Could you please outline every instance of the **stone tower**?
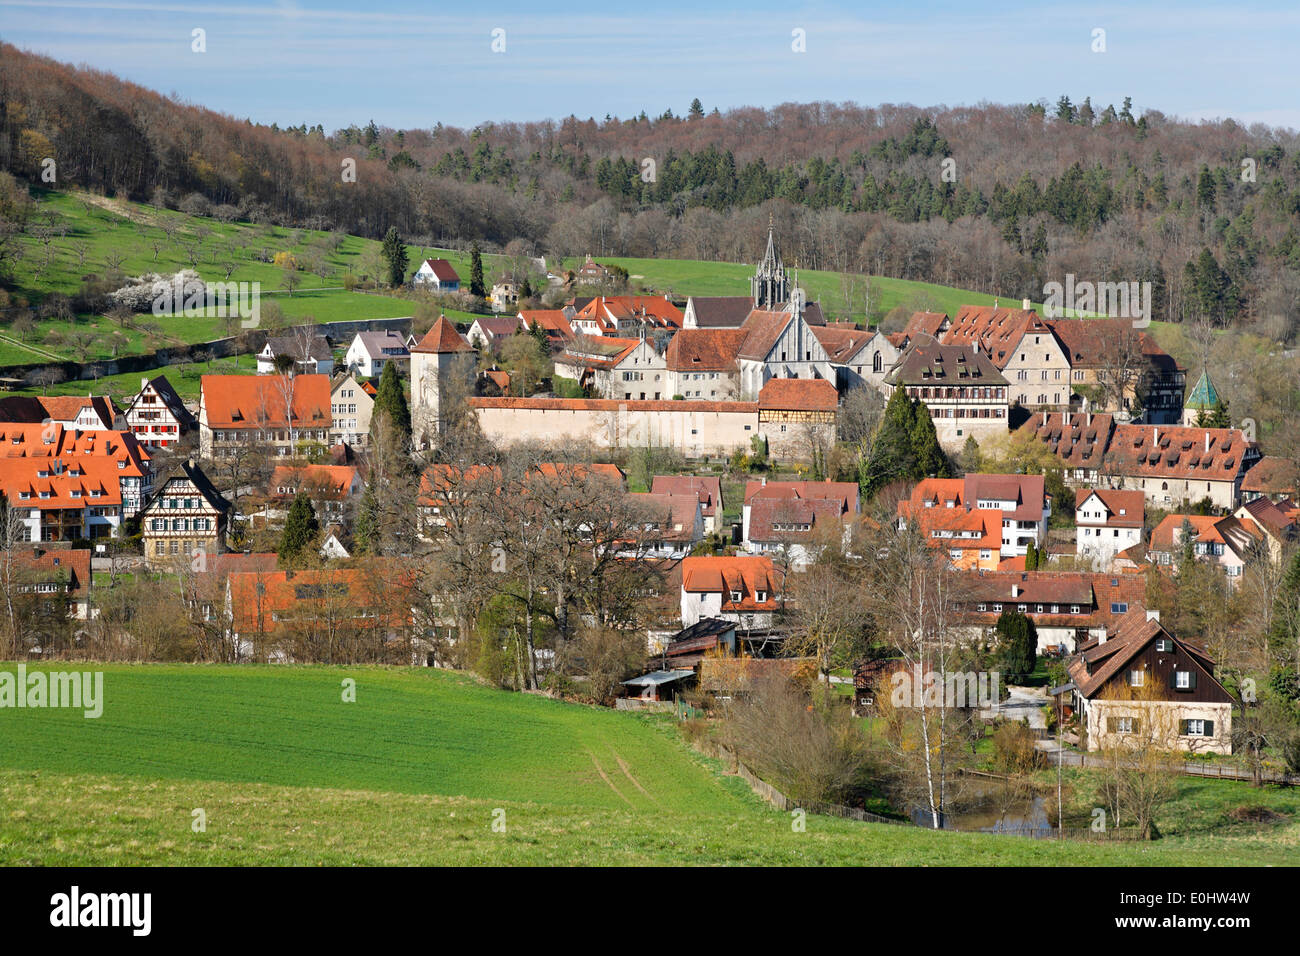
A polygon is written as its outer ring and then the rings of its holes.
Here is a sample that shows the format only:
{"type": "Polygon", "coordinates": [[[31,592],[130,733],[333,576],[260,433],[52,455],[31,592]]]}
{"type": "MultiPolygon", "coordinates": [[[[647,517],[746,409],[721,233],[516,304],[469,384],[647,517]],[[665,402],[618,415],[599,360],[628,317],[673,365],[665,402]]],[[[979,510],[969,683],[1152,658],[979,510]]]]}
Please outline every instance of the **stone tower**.
{"type": "Polygon", "coordinates": [[[412,430],[418,444],[431,440],[442,431],[447,417],[448,401],[469,394],[474,367],[474,350],[444,316],[440,316],[428,333],[411,350],[411,380],[412,430]]]}
{"type": "Polygon", "coordinates": [[[775,310],[784,308],[789,301],[790,289],[784,266],[775,242],[773,222],[769,216],[769,233],[766,250],[764,256],[751,280],[751,293],[755,309],[775,310]]]}

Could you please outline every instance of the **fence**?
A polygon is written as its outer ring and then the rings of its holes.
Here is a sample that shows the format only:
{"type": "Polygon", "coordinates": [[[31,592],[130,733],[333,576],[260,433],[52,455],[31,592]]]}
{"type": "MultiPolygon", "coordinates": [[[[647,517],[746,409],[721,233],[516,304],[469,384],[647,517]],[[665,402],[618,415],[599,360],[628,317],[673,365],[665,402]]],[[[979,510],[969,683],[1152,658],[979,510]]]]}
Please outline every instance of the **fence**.
{"type": "MultiPolygon", "coordinates": [[[[1254,782],[1255,776],[1250,770],[1219,763],[1184,761],[1176,767],[1179,772],[1186,775],[1243,782],[1254,782]]],[[[1264,769],[1260,775],[1261,781],[1289,786],[1300,785],[1300,775],[1264,769]]],[[[1107,758],[1095,754],[1079,753],[1077,766],[1082,767],[1106,768],[1109,764],[1107,758]]]]}

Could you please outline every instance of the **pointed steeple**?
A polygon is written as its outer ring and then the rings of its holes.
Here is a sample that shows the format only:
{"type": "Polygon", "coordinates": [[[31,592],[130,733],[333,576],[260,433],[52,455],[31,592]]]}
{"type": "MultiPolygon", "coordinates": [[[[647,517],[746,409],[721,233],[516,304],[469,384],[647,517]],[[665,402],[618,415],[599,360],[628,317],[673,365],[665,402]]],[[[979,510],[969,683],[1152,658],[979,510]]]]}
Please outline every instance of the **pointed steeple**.
{"type": "Polygon", "coordinates": [[[1219,396],[1208,374],[1208,369],[1203,369],[1201,375],[1189,393],[1184,405],[1185,408],[1198,410],[1213,411],[1219,401],[1219,396]]]}
{"type": "Polygon", "coordinates": [[[789,291],[784,265],[775,241],[773,216],[769,212],[769,232],[765,253],[751,281],[751,291],[755,309],[775,309],[784,305],[788,299],[789,291]]]}

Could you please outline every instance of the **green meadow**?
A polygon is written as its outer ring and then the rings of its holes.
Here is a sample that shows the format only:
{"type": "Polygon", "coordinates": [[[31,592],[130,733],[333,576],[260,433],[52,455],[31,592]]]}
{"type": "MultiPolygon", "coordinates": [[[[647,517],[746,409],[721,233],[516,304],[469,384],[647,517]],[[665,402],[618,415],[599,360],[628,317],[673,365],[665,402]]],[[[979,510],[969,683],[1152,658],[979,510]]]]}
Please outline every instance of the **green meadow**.
{"type": "Polygon", "coordinates": [[[1107,845],[927,831],[909,826],[869,824],[809,815],[803,832],[718,765],[686,747],[671,719],[577,706],[534,695],[504,693],[456,673],[364,667],[247,667],[180,665],[83,665],[104,671],[103,715],[89,720],[78,710],[0,709],[0,864],[488,864],[1055,865],[1076,864],[1243,865],[1300,863],[1300,824],[1294,823],[1295,797],[1279,791],[1261,794],[1218,781],[1190,781],[1180,800],[1224,808],[1265,799],[1278,813],[1269,825],[1196,816],[1174,807],[1165,840],[1107,845]],[[343,700],[347,680],[355,681],[355,702],[343,700]]]}

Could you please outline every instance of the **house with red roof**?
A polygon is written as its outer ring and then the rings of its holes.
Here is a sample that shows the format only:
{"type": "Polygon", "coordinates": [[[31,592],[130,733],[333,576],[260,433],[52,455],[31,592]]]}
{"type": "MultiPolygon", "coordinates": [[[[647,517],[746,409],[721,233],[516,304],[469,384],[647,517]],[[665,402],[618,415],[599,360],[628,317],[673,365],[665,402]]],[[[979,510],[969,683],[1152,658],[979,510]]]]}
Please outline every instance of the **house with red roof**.
{"type": "Polygon", "coordinates": [[[199,421],[201,457],[207,459],[229,457],[239,449],[254,446],[265,448],[270,457],[288,457],[300,454],[305,443],[317,443],[327,448],[332,425],[330,376],[321,374],[297,375],[202,375],[199,421]]]}
{"type": "Polygon", "coordinates": [[[761,480],[747,482],[742,510],[742,545],[747,552],[767,555],[793,570],[802,571],[814,557],[822,544],[838,538],[841,543],[847,543],[852,524],[860,513],[859,486],[854,482],[773,481],[761,480]]]}
{"type": "Polygon", "coordinates": [[[575,334],[583,334],[591,337],[606,336],[629,336],[655,330],[674,332],[683,326],[683,313],[665,296],[626,295],[622,296],[596,296],[576,311],[570,322],[575,334]]]}
{"type": "Polygon", "coordinates": [[[1192,538],[1192,551],[1195,559],[1213,561],[1222,567],[1230,585],[1236,587],[1248,563],[1268,555],[1270,545],[1265,531],[1253,518],[1247,517],[1182,514],[1167,515],[1153,530],[1147,556],[1153,564],[1176,568],[1181,560],[1188,537],[1192,538]]]}
{"type": "Polygon", "coordinates": [[[701,505],[701,515],[706,535],[722,531],[721,525],[724,508],[722,487],[720,477],[714,476],[673,475],[673,476],[657,475],[652,478],[651,492],[655,494],[672,495],[695,495],[701,505]]]}
{"type": "Polygon", "coordinates": [[[682,559],[704,540],[705,531],[700,500],[696,494],[632,493],[628,496],[633,505],[642,509],[645,532],[638,543],[637,556],[670,559],[682,559]]]}
{"type": "Polygon", "coordinates": [[[1144,497],[1140,491],[1125,491],[1101,488],[1081,489],[1075,491],[1076,557],[1102,570],[1108,569],[1115,555],[1142,543],[1144,524],[1144,497]]]}
{"type": "Polygon", "coordinates": [[[83,548],[50,548],[36,547],[30,550],[13,550],[12,555],[13,562],[7,583],[16,595],[26,595],[76,620],[87,620],[90,615],[90,600],[93,583],[91,568],[91,551],[83,548]]]}
{"type": "Polygon", "coordinates": [[[425,259],[413,277],[413,284],[417,287],[440,293],[459,291],[461,278],[449,261],[445,259],[425,259]]]}
{"type": "Polygon", "coordinates": [[[681,563],[681,619],[683,627],[689,627],[704,618],[719,618],[735,622],[745,629],[770,628],[774,616],[783,606],[784,574],[776,569],[771,558],[763,554],[726,557],[705,556],[684,558],[681,563]]]}
{"type": "Polygon", "coordinates": [[[321,521],[336,520],[348,512],[351,505],[363,492],[364,484],[356,467],[334,465],[310,464],[306,465],[276,465],[268,484],[268,496],[286,506],[301,492],[305,492],[311,500],[314,509],[321,521]]]}
{"type": "Polygon", "coordinates": [[[925,478],[915,486],[909,499],[898,503],[898,524],[904,528],[914,521],[930,545],[947,551],[952,566],[962,569],[996,570],[1004,559],[1025,557],[1030,542],[1041,548],[1046,542],[1052,504],[1041,475],[1004,475],[971,473],[960,479],[925,478]]]}

